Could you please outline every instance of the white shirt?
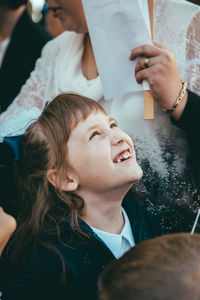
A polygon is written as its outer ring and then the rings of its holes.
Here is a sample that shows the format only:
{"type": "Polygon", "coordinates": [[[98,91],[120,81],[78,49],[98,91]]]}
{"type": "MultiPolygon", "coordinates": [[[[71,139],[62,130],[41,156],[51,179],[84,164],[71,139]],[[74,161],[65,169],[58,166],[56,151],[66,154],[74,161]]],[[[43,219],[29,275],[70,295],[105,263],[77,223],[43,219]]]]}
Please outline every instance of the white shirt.
{"type": "Polygon", "coordinates": [[[135,243],[131,227],[130,222],[126,213],[124,209],[122,207],[122,211],[124,218],[125,223],[123,228],[120,234],[115,234],[103,231],[95,228],[91,226],[92,230],[99,236],[110,250],[117,259],[119,258],[131,248],[136,245],[135,244],[135,243]]]}

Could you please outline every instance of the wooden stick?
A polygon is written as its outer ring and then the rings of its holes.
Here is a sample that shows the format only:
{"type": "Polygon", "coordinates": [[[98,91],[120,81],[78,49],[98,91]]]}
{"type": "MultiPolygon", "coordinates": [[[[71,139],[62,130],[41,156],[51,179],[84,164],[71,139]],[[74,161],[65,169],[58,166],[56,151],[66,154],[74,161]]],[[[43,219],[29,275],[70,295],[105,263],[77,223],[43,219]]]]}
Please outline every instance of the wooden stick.
{"type": "MultiPolygon", "coordinates": [[[[150,92],[151,91],[144,91],[144,118],[145,120],[154,119],[154,102],[153,97],[150,92]]],[[[148,0],[149,13],[150,19],[150,23],[151,29],[152,41],[154,38],[154,0],[148,0]]]]}
{"type": "Polygon", "coordinates": [[[154,40],[154,0],[148,0],[149,12],[150,20],[151,32],[152,40],[154,40]]]}

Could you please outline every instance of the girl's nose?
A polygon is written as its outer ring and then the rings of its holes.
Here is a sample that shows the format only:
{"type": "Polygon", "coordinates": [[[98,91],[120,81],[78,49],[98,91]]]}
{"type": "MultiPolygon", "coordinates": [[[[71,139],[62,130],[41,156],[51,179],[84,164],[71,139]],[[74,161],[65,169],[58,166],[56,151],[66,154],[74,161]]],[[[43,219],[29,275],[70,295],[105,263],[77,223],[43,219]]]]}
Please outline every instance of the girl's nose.
{"type": "Polygon", "coordinates": [[[112,143],[113,145],[117,145],[121,144],[125,142],[125,139],[123,135],[121,134],[113,134],[112,139],[112,143]]]}

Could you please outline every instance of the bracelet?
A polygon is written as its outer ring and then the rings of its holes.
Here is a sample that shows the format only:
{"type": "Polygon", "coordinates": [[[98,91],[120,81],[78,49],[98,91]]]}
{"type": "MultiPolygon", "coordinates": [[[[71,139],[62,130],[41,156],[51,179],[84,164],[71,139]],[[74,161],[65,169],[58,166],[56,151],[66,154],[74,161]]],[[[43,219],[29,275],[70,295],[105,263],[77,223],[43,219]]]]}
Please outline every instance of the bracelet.
{"type": "Polygon", "coordinates": [[[179,96],[176,100],[174,105],[169,109],[162,108],[163,111],[167,113],[170,113],[174,111],[177,107],[183,100],[186,92],[187,87],[187,83],[186,82],[182,82],[182,88],[179,96]]]}

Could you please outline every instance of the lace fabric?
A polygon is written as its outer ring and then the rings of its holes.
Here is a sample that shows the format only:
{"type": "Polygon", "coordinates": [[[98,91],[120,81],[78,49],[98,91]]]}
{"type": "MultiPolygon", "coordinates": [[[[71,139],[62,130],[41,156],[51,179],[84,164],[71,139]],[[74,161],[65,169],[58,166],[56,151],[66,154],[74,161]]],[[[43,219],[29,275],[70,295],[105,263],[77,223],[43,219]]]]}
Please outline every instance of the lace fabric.
{"type": "Polygon", "coordinates": [[[187,81],[189,89],[194,92],[200,95],[200,81],[199,77],[200,59],[200,7],[185,1],[181,0],[173,0],[169,1],[162,0],[156,1],[155,18],[155,40],[160,42],[173,51],[176,57],[178,67],[181,79],[187,81]]]}
{"type": "Polygon", "coordinates": [[[187,51],[186,52],[186,62],[187,60],[186,69],[186,80],[188,83],[189,89],[195,93],[199,95],[200,95],[200,43],[200,12],[198,12],[192,20],[192,21],[188,29],[187,35],[186,46],[187,51]]]}
{"type": "MultiPolygon", "coordinates": [[[[38,116],[38,112],[42,110],[45,89],[45,82],[46,78],[45,74],[47,74],[46,69],[46,60],[41,58],[37,62],[34,70],[31,74],[30,78],[26,82],[22,88],[18,96],[14,100],[5,112],[1,114],[0,119],[0,140],[5,136],[13,136],[17,135],[22,134],[27,126],[31,121],[31,120],[35,120],[38,116]]],[[[46,49],[44,49],[43,54],[45,58],[46,49]]]]}
{"type": "Polygon", "coordinates": [[[72,32],[65,32],[47,44],[43,49],[41,57],[37,60],[35,68],[30,77],[22,88],[19,94],[5,112],[0,115],[0,141],[2,141],[4,136],[13,136],[21,134],[25,131],[25,120],[30,124],[31,120],[35,120],[38,116],[38,112],[43,110],[45,103],[52,100],[56,95],[62,92],[73,91],[90,97],[99,100],[103,97],[103,92],[99,76],[94,82],[92,80],[88,81],[82,74],[80,61],[83,48],[83,35],[76,34],[72,32]],[[25,114],[28,118],[24,117],[25,114]]]}
{"type": "MultiPolygon", "coordinates": [[[[200,95],[200,78],[199,76],[200,66],[200,8],[183,0],[172,0],[168,1],[162,0],[155,1],[155,39],[174,51],[182,80],[186,80],[190,89],[200,95]]],[[[68,59],[66,55],[70,52],[65,49],[70,43],[70,39],[75,34],[66,32],[47,44],[43,49],[41,58],[37,62],[35,68],[30,77],[22,88],[20,93],[9,107],[0,117],[0,137],[8,135],[15,135],[23,132],[22,128],[23,124],[20,124],[21,115],[29,113],[30,118],[32,110],[32,119],[34,119],[35,108],[42,110],[46,101],[51,100],[54,96],[60,92],[65,91],[64,85],[60,88],[59,83],[65,75],[56,73],[56,64],[58,60],[63,63],[68,59]],[[15,120],[11,126],[11,119],[15,120]]]]}

